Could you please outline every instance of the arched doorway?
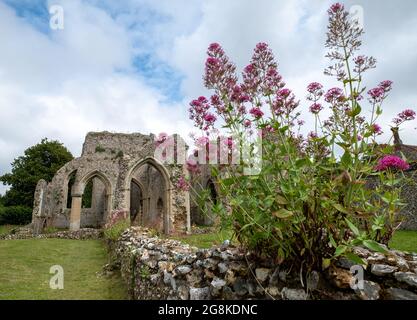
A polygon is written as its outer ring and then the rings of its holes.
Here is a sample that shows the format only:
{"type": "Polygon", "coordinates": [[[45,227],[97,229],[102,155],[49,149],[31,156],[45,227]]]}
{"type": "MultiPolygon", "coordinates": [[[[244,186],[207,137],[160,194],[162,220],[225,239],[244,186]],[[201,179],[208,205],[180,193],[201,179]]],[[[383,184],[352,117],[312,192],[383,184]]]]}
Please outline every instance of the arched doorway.
{"type": "Polygon", "coordinates": [[[130,187],[130,216],[131,224],[134,225],[141,225],[143,222],[143,218],[144,194],[143,190],[139,183],[136,179],[132,179],[130,187]]]}
{"type": "Polygon", "coordinates": [[[103,227],[111,210],[111,185],[107,177],[98,171],[93,171],[82,178],[80,182],[74,185],[71,204],[70,229],[72,230],[76,230],[87,227],[98,228],[103,227]]]}
{"type": "Polygon", "coordinates": [[[128,183],[130,187],[130,198],[128,211],[132,214],[140,207],[140,215],[130,219],[136,224],[152,228],[165,233],[169,233],[170,226],[169,221],[170,187],[169,175],[164,167],[152,158],[147,158],[138,162],[131,170],[128,176],[128,183]],[[138,193],[137,185],[141,190],[141,200],[138,204],[138,193]]]}

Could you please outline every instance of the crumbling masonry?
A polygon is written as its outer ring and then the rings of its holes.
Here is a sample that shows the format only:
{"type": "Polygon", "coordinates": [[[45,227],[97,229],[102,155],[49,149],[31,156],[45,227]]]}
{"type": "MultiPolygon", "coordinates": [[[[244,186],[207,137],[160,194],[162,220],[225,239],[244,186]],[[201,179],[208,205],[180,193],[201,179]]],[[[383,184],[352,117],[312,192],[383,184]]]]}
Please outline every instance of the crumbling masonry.
{"type": "MultiPolygon", "coordinates": [[[[185,166],[177,164],[163,164],[155,158],[155,135],[111,133],[107,132],[87,133],[81,156],[64,165],[56,174],[50,183],[40,179],[36,189],[32,222],[35,233],[39,233],[46,227],[69,228],[75,230],[86,227],[93,227],[98,228],[104,226],[113,212],[122,211],[129,217],[133,225],[140,225],[154,228],[166,234],[173,233],[184,233],[190,230],[190,199],[189,192],[176,188],[175,183],[180,176],[186,174],[185,166]]],[[[175,143],[185,144],[180,136],[174,135],[175,143]]]]}

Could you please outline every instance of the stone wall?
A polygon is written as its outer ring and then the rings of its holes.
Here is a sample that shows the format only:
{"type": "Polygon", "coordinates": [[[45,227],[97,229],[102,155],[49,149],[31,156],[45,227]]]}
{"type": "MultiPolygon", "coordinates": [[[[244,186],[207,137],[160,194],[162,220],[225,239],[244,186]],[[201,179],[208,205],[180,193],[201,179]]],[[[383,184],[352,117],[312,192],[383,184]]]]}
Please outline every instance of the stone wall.
{"type": "Polygon", "coordinates": [[[366,260],[363,287],[355,290],[351,289],[350,284],[354,279],[350,269],[353,264],[342,258],[333,266],[322,272],[312,272],[304,282],[305,288],[302,287],[298,274],[289,273],[287,269],[273,264],[269,261],[255,261],[251,254],[246,254],[238,248],[225,245],[208,249],[198,249],[174,240],[157,238],[144,228],[132,227],[123,233],[119,240],[109,245],[114,265],[118,266],[127,285],[130,299],[286,299],[290,300],[305,299],[417,299],[417,254],[410,254],[392,250],[386,255],[371,252],[363,248],[355,248],[355,252],[366,260]]]}

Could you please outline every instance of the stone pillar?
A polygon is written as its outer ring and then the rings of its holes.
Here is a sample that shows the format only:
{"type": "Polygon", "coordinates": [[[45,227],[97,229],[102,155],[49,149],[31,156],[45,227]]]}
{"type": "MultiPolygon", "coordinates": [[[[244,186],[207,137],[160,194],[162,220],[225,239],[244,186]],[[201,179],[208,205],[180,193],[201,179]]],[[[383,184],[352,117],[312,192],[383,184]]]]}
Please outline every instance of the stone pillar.
{"type": "Polygon", "coordinates": [[[82,195],[73,195],[72,198],[72,202],[70,218],[70,230],[72,231],[80,230],[81,207],[82,203],[82,195]]]}

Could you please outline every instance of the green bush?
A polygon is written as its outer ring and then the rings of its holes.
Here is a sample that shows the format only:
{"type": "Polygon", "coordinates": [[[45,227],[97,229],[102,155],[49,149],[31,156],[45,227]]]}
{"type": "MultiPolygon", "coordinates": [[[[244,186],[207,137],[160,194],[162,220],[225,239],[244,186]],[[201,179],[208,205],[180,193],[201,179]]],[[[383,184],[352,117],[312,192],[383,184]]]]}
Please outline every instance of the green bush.
{"type": "Polygon", "coordinates": [[[0,207],[0,225],[4,225],[8,224],[13,225],[22,225],[30,223],[32,218],[32,208],[24,206],[11,206],[9,207],[0,207]]]}
{"type": "Polygon", "coordinates": [[[114,241],[118,239],[123,232],[124,231],[128,228],[130,227],[130,221],[126,219],[124,219],[118,221],[114,224],[105,228],[104,230],[104,234],[107,239],[114,240],[114,241]]]}

